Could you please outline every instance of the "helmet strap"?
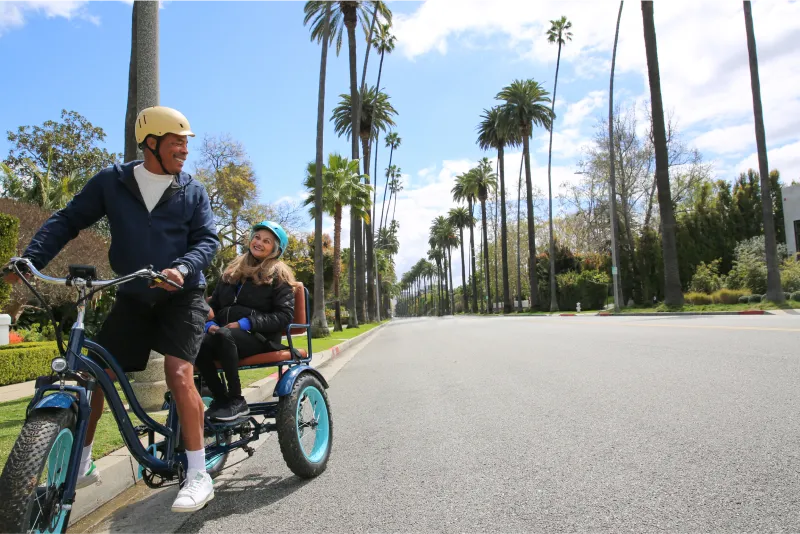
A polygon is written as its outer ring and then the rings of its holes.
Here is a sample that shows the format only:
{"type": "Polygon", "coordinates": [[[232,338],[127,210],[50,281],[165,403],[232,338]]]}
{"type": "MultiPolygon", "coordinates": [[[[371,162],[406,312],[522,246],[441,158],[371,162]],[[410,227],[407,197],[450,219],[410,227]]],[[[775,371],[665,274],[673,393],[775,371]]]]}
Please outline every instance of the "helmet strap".
{"type": "Polygon", "coordinates": [[[159,136],[151,135],[156,140],[156,144],[154,149],[149,146],[146,142],[144,144],[151,152],[154,156],[158,162],[162,170],[164,175],[168,175],[172,174],[168,172],[164,166],[161,155],[159,150],[160,146],[163,136],[159,136]]]}

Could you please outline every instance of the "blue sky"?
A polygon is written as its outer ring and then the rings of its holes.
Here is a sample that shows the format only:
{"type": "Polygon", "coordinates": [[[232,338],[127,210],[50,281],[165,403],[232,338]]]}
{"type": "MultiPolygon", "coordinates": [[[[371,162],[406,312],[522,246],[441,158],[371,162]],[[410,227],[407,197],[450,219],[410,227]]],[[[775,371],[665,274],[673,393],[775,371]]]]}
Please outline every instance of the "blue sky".
{"type": "MultiPolygon", "coordinates": [[[[400,273],[426,252],[429,221],[451,207],[449,193],[454,177],[485,155],[475,144],[475,129],[483,109],[494,105],[494,95],[514,78],[533,78],[552,90],[557,50],[543,37],[549,21],[564,14],[573,21],[574,40],[564,49],[559,81],[553,163],[554,186],[573,179],[582,147],[591,141],[596,118],[607,111],[608,74],[617,4],[606,2],[455,1],[431,0],[424,2],[389,2],[396,18],[397,50],[385,60],[382,83],[399,113],[396,129],[404,141],[394,160],[403,169],[406,186],[397,208],[401,229],[400,273]]],[[[299,197],[305,164],[314,157],[319,50],[302,23],[302,2],[174,2],[165,2],[161,10],[160,103],[183,110],[198,136],[228,134],[243,143],[256,171],[264,202],[299,197]]],[[[130,40],[131,4],[124,2],[0,2],[0,55],[4,80],[0,112],[0,130],[57,119],[62,108],[76,110],[107,131],[107,148],[122,152],[130,40]]],[[[738,171],[756,165],[749,78],[741,2],[656,2],[656,18],[665,106],[673,111],[687,142],[699,148],[720,178],[732,179],[738,171]]],[[[800,2],[756,1],[753,8],[761,62],[761,78],[770,161],[790,181],[800,175],[800,2]]],[[[648,93],[639,2],[627,2],[623,13],[614,99],[641,104],[648,93]]],[[[326,117],[348,87],[346,49],[339,57],[329,56],[326,117]]],[[[546,187],[546,138],[538,131],[532,142],[534,181],[540,187],[546,187]]],[[[349,142],[336,138],[329,123],[326,127],[325,150],[349,154],[349,142]]],[[[379,58],[372,54],[368,79],[375,84],[379,58]]],[[[507,169],[519,169],[519,152],[507,154],[507,169]]],[[[379,170],[387,166],[387,150],[381,150],[379,170]]],[[[4,157],[10,147],[2,136],[0,150],[4,157]]],[[[359,40],[359,66],[363,61],[363,42],[359,40]]]]}

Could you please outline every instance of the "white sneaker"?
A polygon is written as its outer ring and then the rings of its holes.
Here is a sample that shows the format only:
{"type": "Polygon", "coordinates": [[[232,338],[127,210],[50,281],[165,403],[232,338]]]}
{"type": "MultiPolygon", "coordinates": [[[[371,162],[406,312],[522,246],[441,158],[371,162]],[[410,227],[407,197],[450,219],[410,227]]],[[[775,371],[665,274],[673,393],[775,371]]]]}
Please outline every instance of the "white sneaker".
{"type": "Polygon", "coordinates": [[[100,482],[100,472],[93,461],[91,461],[89,468],[85,473],[80,474],[76,482],[76,489],[80,489],[94,484],[100,482]]]}
{"type": "Polygon", "coordinates": [[[203,508],[208,502],[214,498],[214,491],[213,482],[210,476],[205,472],[195,474],[193,479],[186,481],[183,487],[179,492],[171,508],[172,512],[194,512],[203,508]]]}

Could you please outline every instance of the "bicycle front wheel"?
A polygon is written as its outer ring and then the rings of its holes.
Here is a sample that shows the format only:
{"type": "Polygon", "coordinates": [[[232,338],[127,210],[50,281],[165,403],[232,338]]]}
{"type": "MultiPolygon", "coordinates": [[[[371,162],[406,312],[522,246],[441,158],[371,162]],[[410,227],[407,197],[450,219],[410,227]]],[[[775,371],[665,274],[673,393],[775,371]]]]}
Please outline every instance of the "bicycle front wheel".
{"type": "Polygon", "coordinates": [[[66,481],[68,467],[74,444],[75,414],[70,410],[35,412],[25,423],[13,447],[0,479],[0,532],[64,533],[67,529],[70,511],[63,508],[63,488],[66,481]]]}

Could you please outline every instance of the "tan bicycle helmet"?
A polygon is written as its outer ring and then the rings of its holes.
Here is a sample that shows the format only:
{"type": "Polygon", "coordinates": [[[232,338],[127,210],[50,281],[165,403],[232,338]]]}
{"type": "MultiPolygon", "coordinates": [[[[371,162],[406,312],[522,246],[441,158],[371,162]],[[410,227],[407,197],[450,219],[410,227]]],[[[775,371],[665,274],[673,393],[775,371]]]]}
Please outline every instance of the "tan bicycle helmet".
{"type": "Polygon", "coordinates": [[[159,146],[162,138],[165,134],[169,133],[194,137],[195,135],[192,131],[188,120],[183,114],[172,108],[161,106],[153,106],[142,110],[137,117],[135,125],[135,136],[137,144],[142,151],[146,148],[152,152],[165,172],[166,173],[159,151],[159,146]],[[145,142],[148,136],[156,137],[156,146],[152,150],[145,142]]]}

